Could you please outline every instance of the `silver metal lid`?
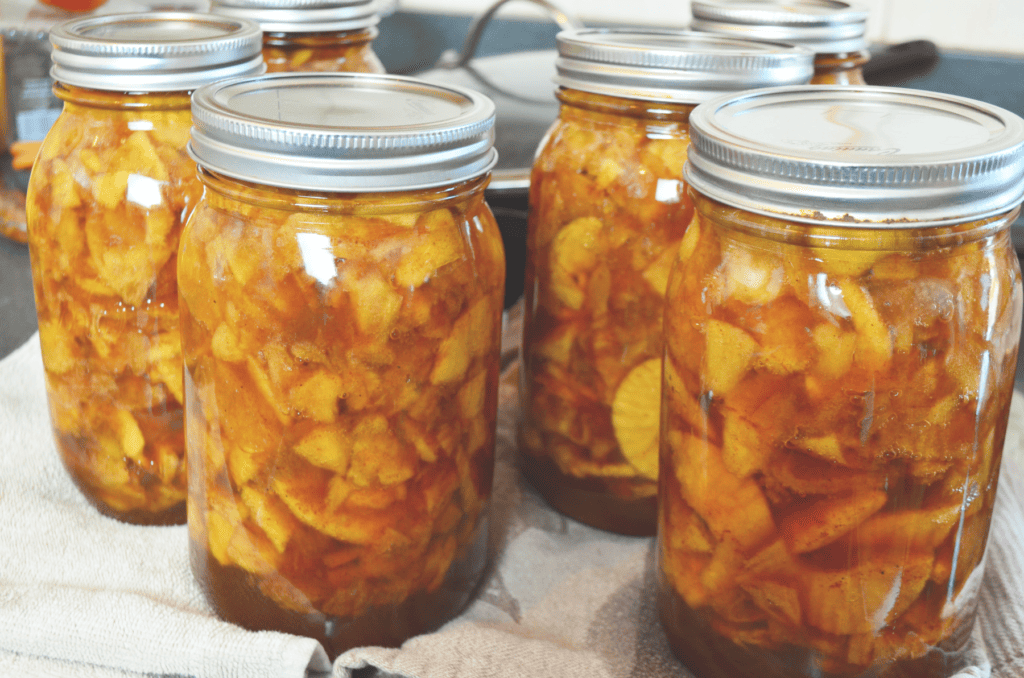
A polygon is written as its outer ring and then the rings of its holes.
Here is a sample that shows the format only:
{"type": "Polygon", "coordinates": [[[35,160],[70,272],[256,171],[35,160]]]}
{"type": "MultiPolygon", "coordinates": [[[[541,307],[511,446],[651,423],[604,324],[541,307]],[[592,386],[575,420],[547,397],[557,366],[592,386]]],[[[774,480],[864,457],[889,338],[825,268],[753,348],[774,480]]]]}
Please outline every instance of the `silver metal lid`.
{"type": "Polygon", "coordinates": [[[192,103],[193,125],[189,153],[203,168],[235,178],[277,187],[348,192],[400,191],[452,184],[486,174],[498,159],[493,146],[494,104],[484,95],[459,87],[435,85],[410,77],[345,73],[281,73],[212,84],[194,92],[192,103]]]}
{"type": "Polygon", "coordinates": [[[691,0],[692,25],[692,30],[705,31],[740,38],[778,41],[801,45],[821,54],[843,53],[864,50],[866,46],[865,34],[868,11],[864,6],[843,0],[691,0]]]}
{"type": "Polygon", "coordinates": [[[564,87],[598,94],[642,100],[697,104],[725,93],[770,86],[807,83],[813,74],[813,54],[806,49],[787,44],[745,40],[686,31],[646,29],[583,29],[563,31],[557,35],[559,57],[556,62],[556,83],[564,87]]]}
{"type": "Polygon", "coordinates": [[[362,30],[376,25],[379,21],[380,11],[385,8],[379,0],[211,0],[211,11],[218,14],[251,20],[259,24],[262,30],[269,33],[311,33],[362,30]]]}
{"type": "Polygon", "coordinates": [[[959,223],[1004,213],[1024,200],[1024,121],[1014,113],[989,104],[950,95],[896,88],[832,86],[806,86],[760,90],[717,99],[697,107],[690,116],[691,140],[684,178],[697,191],[720,202],[759,214],[812,223],[830,220],[888,228],[959,223]]]}
{"type": "Polygon", "coordinates": [[[190,91],[208,83],[231,77],[258,74],[265,71],[262,55],[262,35],[257,25],[249,21],[197,13],[159,12],[149,13],[105,15],[68,21],[54,28],[50,34],[53,66],[50,77],[63,84],[108,91],[143,92],[190,91]]]}

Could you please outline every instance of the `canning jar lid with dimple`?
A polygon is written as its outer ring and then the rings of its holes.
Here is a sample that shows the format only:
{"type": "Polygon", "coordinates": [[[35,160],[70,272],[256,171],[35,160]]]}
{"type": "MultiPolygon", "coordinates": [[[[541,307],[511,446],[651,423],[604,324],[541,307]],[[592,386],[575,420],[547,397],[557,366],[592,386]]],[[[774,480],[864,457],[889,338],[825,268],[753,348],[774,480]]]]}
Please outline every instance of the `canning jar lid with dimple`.
{"type": "Polygon", "coordinates": [[[483,94],[452,86],[438,86],[411,77],[354,73],[281,73],[211,84],[195,92],[192,101],[193,126],[189,151],[202,168],[237,179],[275,187],[347,192],[403,191],[449,185],[475,178],[489,172],[498,158],[493,146],[494,104],[483,94]]]}
{"type": "Polygon", "coordinates": [[[198,13],[174,12],[105,15],[68,21],[54,28],[50,33],[52,63],[51,76],[54,80],[69,85],[98,90],[124,92],[151,92],[190,91],[208,83],[232,77],[262,73],[266,69],[262,56],[262,33],[257,25],[245,20],[198,13]]]}
{"type": "Polygon", "coordinates": [[[1014,113],[983,102],[945,94],[897,88],[833,86],[806,86],[764,89],[716,99],[697,107],[690,116],[691,141],[684,176],[690,187],[715,200],[754,213],[807,223],[891,228],[933,226],[978,220],[1007,212],[1024,201],[1024,121],[1014,113]]]}
{"type": "Polygon", "coordinates": [[[804,46],[820,54],[833,54],[859,51],[866,48],[866,23],[869,14],[867,8],[859,4],[842,0],[693,0],[691,7],[693,18],[690,27],[694,30],[728,35],[732,37],[787,42],[804,46]]]}
{"type": "Polygon", "coordinates": [[[603,95],[650,101],[697,104],[725,93],[754,88],[807,83],[813,73],[813,53],[804,48],[788,44],[746,40],[689,31],[649,29],[582,29],[561,31],[557,36],[558,50],[555,83],[563,87],[603,95]]]}
{"type": "Polygon", "coordinates": [[[361,30],[375,26],[379,21],[379,0],[211,0],[211,11],[218,14],[251,20],[259,24],[263,31],[270,33],[312,33],[361,30]]]}

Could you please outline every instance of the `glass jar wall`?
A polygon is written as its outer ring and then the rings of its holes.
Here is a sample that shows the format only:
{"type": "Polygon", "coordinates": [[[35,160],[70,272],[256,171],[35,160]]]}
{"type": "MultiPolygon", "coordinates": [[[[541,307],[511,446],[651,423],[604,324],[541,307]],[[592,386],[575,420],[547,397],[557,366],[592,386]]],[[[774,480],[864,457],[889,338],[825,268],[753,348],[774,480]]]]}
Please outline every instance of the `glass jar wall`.
{"type": "Polygon", "coordinates": [[[853,52],[839,53],[825,53],[817,54],[815,58],[815,72],[810,84],[835,85],[866,85],[862,67],[871,59],[869,54],[865,49],[853,52]]]}
{"type": "Polygon", "coordinates": [[[264,57],[269,72],[345,72],[384,73],[385,69],[373,49],[372,43],[378,31],[375,27],[354,31],[342,31],[330,33],[314,33],[296,34],[269,32],[264,35],[264,57]]]}
{"type": "Polygon", "coordinates": [[[385,69],[373,49],[373,41],[377,35],[378,3],[373,0],[211,0],[211,12],[255,21],[263,31],[263,54],[269,72],[338,72],[383,73],[385,69]]]}
{"type": "Polygon", "coordinates": [[[641,102],[562,89],[560,114],[533,169],[526,278],[525,385],[520,441],[524,472],[553,507],[572,517],[621,533],[646,534],[654,531],[657,469],[657,429],[648,419],[657,417],[663,299],[670,267],[693,208],[680,180],[688,139],[688,117],[693,105],[641,102]]]}
{"type": "Polygon", "coordinates": [[[503,282],[503,255],[496,225],[483,200],[483,180],[445,190],[389,195],[330,195],[274,191],[206,174],[207,196],[190,223],[182,243],[180,281],[192,491],[192,562],[221,616],[250,628],[283,630],[319,638],[332,653],[357,645],[396,644],[460,610],[485,564],[485,514],[492,473],[503,282]]]}
{"type": "Polygon", "coordinates": [[[687,170],[696,210],[671,275],[666,301],[657,587],[661,618],[675,654],[700,676],[946,676],[957,673],[974,620],[1013,386],[1021,324],[1022,283],[1008,228],[1019,212],[1024,122],[1010,113],[965,100],[887,90],[786,90],[707,104],[692,115],[694,140],[687,170]],[[858,173],[829,171],[830,163],[862,164],[858,173]],[[851,130],[863,132],[857,145],[844,143],[851,130]]]}
{"type": "Polygon", "coordinates": [[[61,457],[78,486],[106,512],[127,520],[184,522],[185,473],[183,461],[182,396],[176,284],[176,255],[182,215],[191,212],[202,189],[194,179],[194,165],[182,150],[191,126],[187,93],[141,96],[96,92],[57,85],[66,107],[42,147],[30,185],[31,245],[37,313],[53,425],[61,457]]]}
{"type": "Polygon", "coordinates": [[[51,418],[58,450],[69,473],[87,498],[102,512],[127,522],[164,524],[185,522],[186,474],[184,464],[181,361],[176,279],[178,237],[202,190],[185,149],[191,124],[189,90],[216,77],[261,71],[259,31],[250,23],[195,15],[154,15],[76,20],[53,31],[58,96],[65,102],[63,111],[42,144],[30,179],[27,208],[35,298],[51,418]],[[148,39],[161,40],[169,55],[153,57],[151,72],[135,73],[124,69],[134,50],[154,50],[148,39]],[[172,52],[186,30],[206,31],[204,39],[188,38],[190,45],[177,55],[172,52]],[[130,93],[141,78],[157,91],[130,93]],[[133,32],[143,23],[144,42],[133,32]],[[190,68],[182,69],[179,60],[190,58],[190,68]]]}
{"type": "Polygon", "coordinates": [[[825,229],[758,219],[698,198],[699,217],[692,223],[667,300],[664,425],[659,594],[666,629],[677,654],[701,675],[764,676],[764,666],[774,666],[778,675],[795,675],[796,666],[820,667],[821,675],[862,675],[894,661],[908,664],[905,675],[950,675],[940,651],[958,650],[971,630],[1015,373],[1022,291],[1008,227],[1018,213],[944,229],[907,229],[883,238],[872,228],[825,229]]]}
{"type": "Polygon", "coordinates": [[[626,534],[654,534],[656,522],[657,436],[663,305],[670,267],[693,211],[681,179],[689,138],[688,117],[695,103],[715,92],[778,82],[806,82],[811,72],[811,54],[797,48],[681,32],[569,31],[560,34],[560,114],[541,146],[532,170],[525,288],[526,304],[519,440],[523,471],[554,508],[588,524],[626,534]],[[623,62],[604,71],[600,61],[610,54],[623,62]]]}
{"type": "Polygon", "coordinates": [[[479,96],[386,76],[281,76],[248,80],[196,93],[197,128],[192,144],[207,191],[183,233],[179,269],[188,447],[190,551],[193,571],[218,615],[250,629],[272,629],[318,638],[332,657],[353,646],[399,644],[452,618],[466,603],[486,565],[487,511],[493,471],[505,257],[496,223],[483,197],[493,159],[489,134],[494,105],[479,96]],[[377,165],[373,144],[343,143],[345,134],[362,135],[369,124],[383,149],[398,135],[414,150],[377,176],[367,171],[377,165]],[[251,145],[272,138],[271,120],[243,112],[275,109],[276,161],[248,155],[251,145]],[[315,169],[306,153],[316,153],[329,136],[344,156],[315,169]],[[438,130],[447,130],[449,147],[435,157],[438,130]],[[439,166],[422,167],[434,157],[451,179],[438,185],[439,166]],[[281,110],[258,104],[283,92],[281,110]],[[229,140],[233,147],[225,157],[212,139],[229,140]],[[295,163],[292,174],[277,172],[275,161],[295,163]],[[226,126],[226,119],[247,120],[248,126],[226,126]],[[394,117],[383,119],[380,106],[390,107],[394,117]]]}

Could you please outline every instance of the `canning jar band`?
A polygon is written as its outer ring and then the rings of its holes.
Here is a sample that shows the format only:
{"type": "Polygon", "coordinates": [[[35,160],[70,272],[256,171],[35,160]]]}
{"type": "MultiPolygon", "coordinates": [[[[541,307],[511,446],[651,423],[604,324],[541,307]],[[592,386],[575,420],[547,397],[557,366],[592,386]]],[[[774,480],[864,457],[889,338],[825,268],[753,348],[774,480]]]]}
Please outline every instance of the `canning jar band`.
{"type": "Polygon", "coordinates": [[[299,32],[326,32],[358,30],[378,25],[380,19],[377,2],[370,1],[348,2],[290,2],[279,0],[268,2],[249,2],[245,0],[214,0],[210,6],[216,14],[256,22],[264,32],[294,33],[299,32]]]}
{"type": "Polygon", "coordinates": [[[793,43],[821,52],[841,52],[866,49],[866,27],[869,11],[866,5],[842,0],[801,0],[797,2],[776,1],[759,3],[731,2],[719,0],[693,0],[691,8],[692,16],[691,29],[750,39],[769,40],[793,43]]]}
{"type": "Polygon", "coordinates": [[[285,73],[223,81],[197,90],[192,97],[193,128],[187,150],[201,166],[232,177],[284,188],[315,191],[396,192],[448,185],[489,173],[498,160],[494,144],[494,103],[481,93],[451,85],[441,86],[405,76],[355,73],[285,73]]]}
{"type": "Polygon", "coordinates": [[[257,56],[222,67],[214,68],[186,79],[178,72],[160,73],[143,70],[144,66],[151,65],[160,60],[125,58],[122,66],[124,70],[115,78],[111,78],[108,73],[99,70],[93,71],[81,70],[75,71],[56,65],[51,68],[50,74],[53,81],[60,81],[91,89],[114,91],[154,92],[194,90],[206,84],[241,76],[257,75],[267,71],[261,53],[257,56]],[[141,72],[131,72],[137,67],[141,72]]]}
{"type": "Polygon", "coordinates": [[[822,52],[815,53],[815,63],[836,61],[837,62],[849,62],[856,61],[858,66],[867,63],[870,59],[870,52],[865,49],[854,49],[849,50],[822,52]]]}
{"type": "Polygon", "coordinates": [[[375,26],[379,21],[377,15],[349,20],[332,20],[330,16],[324,16],[316,18],[306,17],[301,21],[289,20],[273,17],[257,19],[247,15],[243,17],[258,22],[264,32],[281,33],[312,33],[347,31],[355,31],[375,26]]]}
{"type": "Polygon", "coordinates": [[[119,92],[111,90],[99,90],[69,85],[58,81],[53,84],[52,90],[57,97],[66,102],[97,109],[126,110],[178,110],[189,107],[191,91],[141,92],[119,92]]]}
{"type": "Polygon", "coordinates": [[[448,185],[489,173],[497,162],[497,152],[492,148],[490,138],[458,150],[463,151],[477,147],[484,151],[468,163],[452,170],[451,161],[457,153],[447,150],[416,156],[415,168],[405,157],[375,160],[373,169],[366,168],[366,160],[319,159],[303,158],[302,172],[296,177],[294,159],[282,154],[268,153],[247,149],[245,158],[239,155],[236,149],[199,133],[193,126],[192,138],[187,147],[190,156],[201,166],[241,180],[253,179],[249,170],[253,163],[258,163],[262,171],[273,173],[278,187],[299,190],[361,193],[410,191],[448,185]],[[366,184],[359,188],[346,185],[347,181],[358,176],[374,185],[366,184]],[[201,139],[203,150],[201,158],[194,149],[197,139],[201,139]]]}
{"type": "Polygon", "coordinates": [[[707,196],[755,214],[813,224],[824,222],[873,224],[872,228],[901,228],[904,221],[918,227],[949,225],[986,219],[1006,212],[1024,201],[1024,119],[1009,111],[984,102],[946,94],[890,87],[819,85],[751,90],[722,97],[697,108],[691,117],[691,144],[683,174],[688,184],[707,196]]]}
{"type": "Polygon", "coordinates": [[[276,31],[264,30],[263,35],[264,44],[273,46],[290,45],[303,41],[317,42],[326,45],[333,45],[342,42],[353,45],[371,43],[379,34],[379,29],[373,26],[364,28],[325,30],[318,27],[300,31],[276,31]]]}
{"type": "Polygon", "coordinates": [[[809,81],[813,72],[813,53],[805,48],[786,43],[748,40],[687,30],[603,28],[597,29],[563,30],[556,37],[558,48],[555,83],[560,86],[600,94],[666,102],[699,103],[725,93],[758,87],[803,84],[809,81]]]}
{"type": "Polygon", "coordinates": [[[694,30],[719,35],[726,35],[735,38],[776,42],[785,42],[802,46],[819,54],[824,53],[850,52],[863,50],[867,48],[863,24],[841,25],[829,27],[796,30],[786,27],[758,26],[749,26],[707,21],[695,22],[691,26],[694,30]]]}
{"type": "Polygon", "coordinates": [[[55,27],[50,33],[52,67],[50,73],[52,80],[97,90],[150,92],[192,90],[206,84],[237,76],[262,74],[266,69],[262,55],[262,35],[257,24],[241,19],[190,12],[137,12],[137,13],[102,15],[67,21],[55,27]]]}
{"type": "Polygon", "coordinates": [[[977,219],[946,222],[939,224],[909,221],[900,221],[880,223],[864,222],[847,222],[824,219],[798,219],[783,215],[768,215],[758,214],[714,200],[689,186],[688,191],[701,216],[716,224],[756,238],[817,248],[832,247],[845,250],[886,250],[893,237],[899,237],[902,231],[913,231],[914,251],[963,245],[983,239],[1008,229],[1021,212],[1019,205],[1001,213],[977,219]]]}
{"type": "Polygon", "coordinates": [[[475,193],[482,193],[490,181],[490,174],[485,174],[448,185],[398,192],[344,191],[324,191],[283,188],[236,178],[200,166],[197,171],[198,176],[205,186],[229,199],[263,208],[293,211],[306,211],[322,214],[350,214],[357,211],[360,215],[413,213],[436,209],[453,202],[460,201],[475,193]]]}

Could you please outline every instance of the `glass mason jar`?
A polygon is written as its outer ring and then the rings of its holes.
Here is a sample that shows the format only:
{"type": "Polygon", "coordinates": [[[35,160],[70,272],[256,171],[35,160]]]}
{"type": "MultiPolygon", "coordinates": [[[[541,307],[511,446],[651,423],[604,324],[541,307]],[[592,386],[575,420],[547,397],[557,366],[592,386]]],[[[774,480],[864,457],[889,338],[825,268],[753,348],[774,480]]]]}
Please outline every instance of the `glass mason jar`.
{"type": "Polygon", "coordinates": [[[373,49],[372,42],[378,34],[376,26],[379,21],[378,0],[211,0],[211,12],[255,21],[263,31],[263,54],[269,72],[343,72],[384,73],[385,69],[373,49]]]}
{"type": "Polygon", "coordinates": [[[192,570],[221,617],[251,629],[272,629],[318,638],[332,657],[353,646],[398,644],[453,617],[467,601],[485,566],[488,504],[492,479],[504,286],[504,252],[496,223],[483,196],[496,155],[492,147],[493,104],[480,94],[399,77],[343,74],[278,74],[207,87],[194,95],[192,145],[207,192],[184,229],[179,266],[189,474],[189,521],[192,570]]]}
{"type": "Polygon", "coordinates": [[[202,190],[185,149],[191,123],[189,95],[197,86],[225,77],[262,72],[259,29],[249,22],[198,14],[149,13],[77,19],[52,30],[54,91],[64,102],[64,109],[41,146],[28,186],[27,211],[36,308],[52,425],[61,459],[79,488],[101,512],[129,523],[184,524],[187,486],[184,459],[182,376],[176,287],[177,251],[179,232],[202,190]]]}
{"type": "Polygon", "coordinates": [[[974,620],[1016,367],[1022,300],[1020,270],[1008,233],[1024,190],[1024,121],[1003,109],[951,96],[886,88],[783,88],[707,103],[691,115],[692,143],[685,174],[697,208],[671,275],[666,303],[657,584],[661,618],[676,655],[700,676],[947,676],[957,673],[974,620]]]}
{"type": "Polygon", "coordinates": [[[624,534],[654,534],[656,525],[657,427],[662,346],[663,297],[671,264],[693,210],[681,179],[688,143],[689,115],[695,104],[716,94],[763,85],[805,83],[811,74],[811,53],[791,46],[673,31],[582,30],[559,33],[559,116],[543,141],[532,170],[525,281],[526,304],[519,440],[523,471],[554,508],[585,523],[624,534]]]}
{"type": "Polygon", "coordinates": [[[868,8],[862,4],[844,0],[693,0],[691,7],[693,18],[690,29],[749,39],[779,41],[803,46],[815,52],[815,70],[810,84],[865,85],[862,67],[870,58],[865,37],[868,8]]]}
{"type": "Polygon", "coordinates": [[[26,191],[32,164],[38,148],[50,127],[59,115],[63,103],[53,94],[48,74],[51,65],[48,32],[56,22],[43,20],[31,22],[14,8],[12,17],[6,14],[0,18],[0,236],[25,245],[28,240],[25,209],[26,191]]]}

